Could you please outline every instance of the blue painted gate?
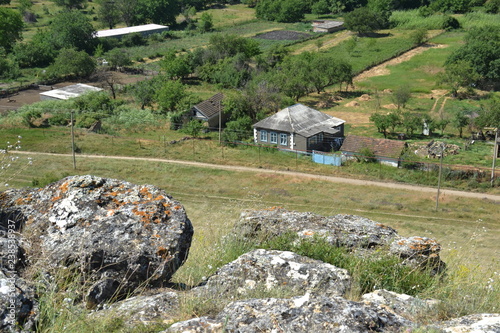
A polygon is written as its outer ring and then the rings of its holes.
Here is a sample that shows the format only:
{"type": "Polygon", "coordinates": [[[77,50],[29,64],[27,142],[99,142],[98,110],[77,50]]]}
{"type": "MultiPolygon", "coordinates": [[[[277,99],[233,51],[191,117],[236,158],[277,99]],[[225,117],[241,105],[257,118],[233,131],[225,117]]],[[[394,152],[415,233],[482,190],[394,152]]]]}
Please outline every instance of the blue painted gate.
{"type": "Polygon", "coordinates": [[[342,159],[341,155],[335,155],[317,151],[313,151],[312,156],[312,158],[313,162],[321,164],[331,165],[336,166],[341,166],[342,160],[342,159]]]}

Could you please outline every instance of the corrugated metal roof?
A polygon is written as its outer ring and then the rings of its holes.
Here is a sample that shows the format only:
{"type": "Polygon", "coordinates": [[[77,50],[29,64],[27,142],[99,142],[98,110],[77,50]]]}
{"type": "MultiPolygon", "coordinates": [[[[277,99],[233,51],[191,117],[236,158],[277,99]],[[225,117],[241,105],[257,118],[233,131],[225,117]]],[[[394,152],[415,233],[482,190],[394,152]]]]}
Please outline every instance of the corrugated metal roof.
{"type": "Polygon", "coordinates": [[[224,97],[225,96],[221,93],[217,93],[217,94],[206,100],[194,106],[195,109],[199,112],[203,114],[208,119],[212,117],[220,112],[222,108],[222,101],[224,97]]]}
{"type": "Polygon", "coordinates": [[[339,27],[343,26],[344,22],[336,21],[323,21],[325,22],[316,25],[317,28],[330,29],[339,27]]]}
{"type": "Polygon", "coordinates": [[[170,28],[167,26],[160,25],[156,24],[148,24],[144,25],[121,28],[97,31],[97,35],[96,35],[98,38],[109,37],[119,36],[128,34],[133,33],[140,33],[149,31],[154,30],[164,29],[166,30],[170,28]]]}
{"type": "Polygon", "coordinates": [[[309,137],[321,132],[334,134],[338,132],[338,130],[334,128],[346,122],[344,120],[331,116],[301,104],[296,104],[277,112],[277,113],[254,124],[254,128],[261,128],[284,132],[295,133],[305,137],[309,137]]]}
{"type": "Polygon", "coordinates": [[[94,91],[100,91],[104,89],[84,84],[76,84],[53,90],[44,92],[39,94],[41,95],[58,99],[65,100],[72,98],[77,97],[87,92],[94,91]]]}
{"type": "Polygon", "coordinates": [[[391,140],[387,139],[380,139],[360,136],[352,135],[348,135],[345,139],[340,149],[342,151],[348,152],[359,153],[362,149],[367,148],[371,150],[376,156],[381,157],[386,157],[397,158],[401,156],[402,152],[406,145],[404,141],[391,140]]]}

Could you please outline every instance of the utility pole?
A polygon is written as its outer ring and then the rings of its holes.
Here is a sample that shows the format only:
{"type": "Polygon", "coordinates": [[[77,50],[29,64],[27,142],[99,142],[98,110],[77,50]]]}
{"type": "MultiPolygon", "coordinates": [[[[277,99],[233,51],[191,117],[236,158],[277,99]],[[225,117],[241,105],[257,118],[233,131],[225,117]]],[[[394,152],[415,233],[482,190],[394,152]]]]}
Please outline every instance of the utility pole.
{"type": "Polygon", "coordinates": [[[71,114],[70,120],[71,124],[71,131],[72,149],[73,167],[74,170],[76,170],[76,163],[75,150],[74,131],[74,110],[71,110],[70,114],[71,114]]]}
{"type": "Polygon", "coordinates": [[[498,138],[499,128],[495,128],[495,138],[493,152],[493,158],[491,176],[491,187],[494,187],[495,171],[496,159],[498,155],[498,138]]]}
{"type": "Polygon", "coordinates": [[[438,182],[438,186],[436,198],[436,205],[435,210],[438,211],[439,201],[440,190],[441,182],[442,168],[442,164],[444,152],[445,144],[443,143],[442,142],[441,147],[440,164],[439,171],[438,182]]]}
{"type": "Polygon", "coordinates": [[[221,105],[221,101],[218,102],[219,119],[219,143],[221,146],[221,124],[222,120],[221,122],[222,114],[221,105]]]}

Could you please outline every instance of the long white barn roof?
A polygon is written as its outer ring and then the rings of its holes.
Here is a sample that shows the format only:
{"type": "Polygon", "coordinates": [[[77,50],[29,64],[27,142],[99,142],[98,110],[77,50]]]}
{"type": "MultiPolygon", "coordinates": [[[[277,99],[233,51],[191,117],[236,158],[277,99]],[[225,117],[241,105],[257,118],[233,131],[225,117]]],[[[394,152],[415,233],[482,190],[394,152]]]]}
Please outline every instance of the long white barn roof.
{"type": "Polygon", "coordinates": [[[48,97],[64,100],[80,96],[87,92],[96,91],[100,91],[104,89],[84,84],[76,84],[53,90],[41,93],[39,94],[48,97]]]}
{"type": "Polygon", "coordinates": [[[97,31],[97,35],[95,35],[99,38],[107,37],[120,36],[132,33],[139,33],[154,30],[163,29],[167,29],[170,27],[156,24],[146,24],[148,25],[144,25],[129,27],[122,28],[112,29],[97,31]]]}

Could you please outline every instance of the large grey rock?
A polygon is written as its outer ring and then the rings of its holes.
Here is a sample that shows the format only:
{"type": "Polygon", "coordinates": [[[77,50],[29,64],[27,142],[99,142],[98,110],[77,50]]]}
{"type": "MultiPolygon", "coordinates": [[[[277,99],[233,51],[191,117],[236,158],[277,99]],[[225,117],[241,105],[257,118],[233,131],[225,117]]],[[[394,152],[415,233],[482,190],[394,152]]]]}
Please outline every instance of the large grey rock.
{"type": "Polygon", "coordinates": [[[334,245],[352,247],[364,247],[368,248],[378,246],[388,245],[397,235],[396,231],[391,228],[362,217],[350,215],[338,215],[326,217],[307,212],[299,212],[276,208],[278,209],[244,211],[235,226],[235,233],[243,237],[258,240],[266,239],[289,232],[295,232],[301,237],[307,237],[320,236],[325,238],[329,242],[334,245]]]}
{"type": "Polygon", "coordinates": [[[91,318],[108,317],[116,317],[123,318],[124,322],[127,327],[133,327],[139,325],[167,324],[172,323],[175,316],[179,309],[179,297],[177,292],[173,291],[165,291],[152,295],[146,295],[131,297],[125,300],[109,305],[105,305],[103,309],[95,312],[91,314],[91,318]]]}
{"type": "Polygon", "coordinates": [[[349,333],[378,332],[400,332],[402,328],[413,325],[412,323],[397,315],[380,308],[371,308],[360,303],[348,301],[340,297],[334,297],[312,296],[307,294],[300,297],[294,297],[290,299],[278,299],[274,298],[262,299],[253,299],[238,301],[229,304],[213,319],[204,317],[174,324],[165,332],[233,332],[243,333],[266,332],[285,332],[290,333],[299,332],[332,333],[336,332],[349,333]],[[199,328],[204,327],[204,331],[199,328]]]}
{"type": "Polygon", "coordinates": [[[403,263],[408,265],[430,269],[432,274],[440,273],[445,269],[446,265],[440,258],[441,245],[436,240],[425,237],[420,237],[414,236],[407,238],[401,237],[393,241],[390,246],[390,252],[398,256],[404,260],[403,263]]]}
{"type": "Polygon", "coordinates": [[[302,295],[307,292],[329,296],[338,296],[343,295],[350,289],[351,278],[347,271],[324,262],[295,254],[291,252],[258,249],[242,255],[234,261],[225,265],[217,270],[216,274],[210,277],[203,286],[193,289],[194,293],[211,297],[217,295],[228,298],[233,297],[240,297],[257,293],[265,295],[267,291],[280,292],[280,288],[288,296],[302,295]]]}
{"type": "Polygon", "coordinates": [[[159,188],[149,185],[135,185],[122,181],[91,176],[76,176],[69,177],[38,190],[10,190],[1,194],[0,199],[2,226],[6,223],[5,219],[16,219],[23,228],[23,234],[37,252],[27,253],[33,258],[46,258],[42,263],[41,259],[36,263],[40,269],[48,269],[61,266],[74,268],[88,280],[93,283],[87,294],[88,306],[94,306],[107,300],[111,297],[119,297],[126,294],[143,284],[156,287],[162,287],[187,257],[194,229],[182,205],[159,188]]]}
{"type": "Polygon", "coordinates": [[[38,316],[38,302],[36,298],[34,287],[30,283],[14,274],[0,270],[0,332],[29,332],[34,331],[35,326],[38,316]]]}
{"type": "Polygon", "coordinates": [[[452,333],[500,333],[500,314],[478,314],[470,315],[450,320],[445,322],[439,323],[439,327],[445,332],[452,333]]]}
{"type": "Polygon", "coordinates": [[[383,290],[377,290],[371,293],[365,294],[362,297],[362,301],[366,304],[383,308],[393,312],[410,320],[421,314],[427,313],[438,305],[440,301],[434,300],[416,298],[405,294],[400,294],[390,291],[381,289],[383,290]]]}

